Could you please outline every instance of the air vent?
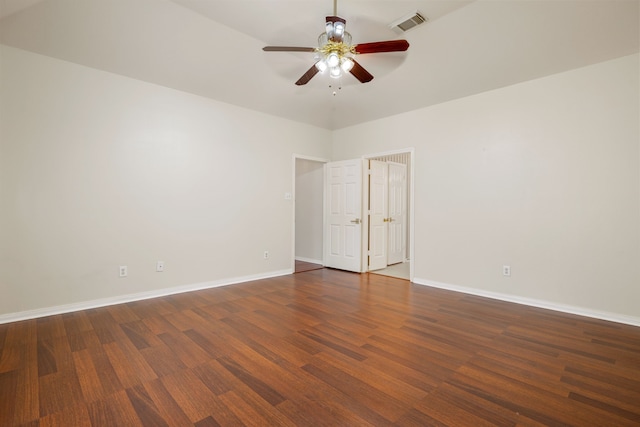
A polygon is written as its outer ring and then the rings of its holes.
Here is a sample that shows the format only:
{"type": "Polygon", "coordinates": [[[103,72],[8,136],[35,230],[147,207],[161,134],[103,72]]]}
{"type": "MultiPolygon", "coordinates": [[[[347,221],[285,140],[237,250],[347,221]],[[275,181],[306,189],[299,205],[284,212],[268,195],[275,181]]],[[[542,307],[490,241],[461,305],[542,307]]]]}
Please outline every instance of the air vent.
{"type": "Polygon", "coordinates": [[[401,34],[427,21],[427,19],[417,11],[403,17],[388,26],[396,33],[401,34]]]}

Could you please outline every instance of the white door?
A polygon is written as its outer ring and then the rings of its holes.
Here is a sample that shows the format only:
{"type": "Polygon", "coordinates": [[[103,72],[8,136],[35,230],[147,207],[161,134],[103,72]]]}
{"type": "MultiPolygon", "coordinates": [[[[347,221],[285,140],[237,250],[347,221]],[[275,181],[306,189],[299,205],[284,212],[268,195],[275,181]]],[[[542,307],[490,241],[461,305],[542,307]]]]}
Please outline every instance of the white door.
{"type": "Polygon", "coordinates": [[[388,214],[388,166],[386,162],[370,160],[369,169],[369,263],[369,270],[375,270],[382,269],[387,267],[387,244],[388,232],[387,228],[388,214]]]}
{"type": "Polygon", "coordinates": [[[362,203],[362,161],[359,159],[327,163],[325,167],[325,193],[324,262],[325,266],[349,271],[360,272],[362,259],[361,255],[362,221],[361,211],[362,203]]]}
{"type": "Polygon", "coordinates": [[[389,162],[388,166],[389,204],[388,229],[388,265],[399,263],[404,261],[406,257],[406,221],[407,199],[407,178],[406,165],[389,162]]]}

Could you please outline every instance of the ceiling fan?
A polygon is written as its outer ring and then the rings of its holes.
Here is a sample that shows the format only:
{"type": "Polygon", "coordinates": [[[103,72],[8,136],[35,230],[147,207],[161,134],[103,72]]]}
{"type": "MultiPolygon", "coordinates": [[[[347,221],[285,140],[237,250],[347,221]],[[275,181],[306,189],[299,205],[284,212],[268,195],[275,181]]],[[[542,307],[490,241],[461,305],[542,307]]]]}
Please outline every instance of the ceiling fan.
{"type": "Polygon", "coordinates": [[[354,56],[358,54],[405,51],[409,48],[409,43],[405,40],[393,40],[374,42],[352,45],[352,35],[345,30],[346,20],[337,15],[337,0],[334,0],[333,16],[327,16],[325,30],[318,38],[318,47],[265,46],[263,50],[269,52],[307,52],[316,53],[316,63],[296,81],[295,85],[305,85],[319,72],[324,72],[328,70],[330,76],[337,79],[347,72],[351,74],[362,83],[370,82],[374,77],[355,60],[354,56]]]}

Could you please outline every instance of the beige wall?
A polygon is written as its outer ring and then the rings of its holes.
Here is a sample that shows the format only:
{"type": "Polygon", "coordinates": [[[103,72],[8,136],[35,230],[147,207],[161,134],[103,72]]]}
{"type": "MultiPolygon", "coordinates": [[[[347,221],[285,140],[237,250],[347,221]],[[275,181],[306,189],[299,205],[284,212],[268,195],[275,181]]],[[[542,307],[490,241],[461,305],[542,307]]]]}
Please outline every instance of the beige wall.
{"type": "Polygon", "coordinates": [[[337,160],[413,146],[415,154],[415,281],[556,307],[628,320],[640,324],[640,161],[638,54],[341,130],[334,132],[333,158],[337,160]],[[512,267],[512,277],[503,277],[501,267],[506,264],[512,267]]]}
{"type": "Polygon", "coordinates": [[[133,294],[152,294],[171,288],[290,272],[292,255],[292,201],[284,198],[285,192],[293,192],[292,153],[324,158],[330,157],[330,132],[150,84],[3,46],[0,90],[0,315],[97,300],[103,301],[133,294]],[[118,278],[118,265],[128,265],[130,277],[118,278]],[[165,273],[155,273],[155,262],[165,261],[165,273]],[[270,250],[270,259],[263,260],[263,250],[270,250]]]}
{"type": "Polygon", "coordinates": [[[0,94],[0,319],[14,319],[13,314],[93,301],[102,302],[172,290],[285,273],[291,268],[292,206],[282,195],[293,190],[292,154],[339,160],[415,146],[415,281],[526,301],[548,302],[551,307],[571,307],[621,318],[640,319],[640,158],[638,54],[334,132],[334,147],[327,146],[330,132],[142,82],[3,46],[0,94]],[[118,265],[129,265],[129,278],[117,278],[118,265]],[[502,264],[512,265],[512,277],[501,276],[502,264]],[[155,273],[156,260],[166,261],[165,273],[155,273]],[[270,250],[270,260],[262,259],[263,250],[270,250]]]}

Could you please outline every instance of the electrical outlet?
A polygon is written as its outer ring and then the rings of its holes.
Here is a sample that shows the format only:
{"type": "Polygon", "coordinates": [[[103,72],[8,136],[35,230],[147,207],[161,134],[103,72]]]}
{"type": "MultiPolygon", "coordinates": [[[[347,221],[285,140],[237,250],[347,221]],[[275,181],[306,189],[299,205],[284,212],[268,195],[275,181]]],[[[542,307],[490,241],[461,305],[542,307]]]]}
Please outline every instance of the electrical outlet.
{"type": "Polygon", "coordinates": [[[164,270],[164,261],[157,261],[156,268],[156,272],[163,272],[164,270]]]}
{"type": "Polygon", "coordinates": [[[128,273],[128,267],[126,266],[119,266],[119,277],[127,277],[128,273]]]}
{"type": "Polygon", "coordinates": [[[265,250],[263,254],[263,258],[265,259],[269,259],[269,251],[265,250]]]}
{"type": "Polygon", "coordinates": [[[503,265],[502,269],[503,273],[503,276],[510,276],[511,274],[511,267],[508,265],[503,265]]]}

